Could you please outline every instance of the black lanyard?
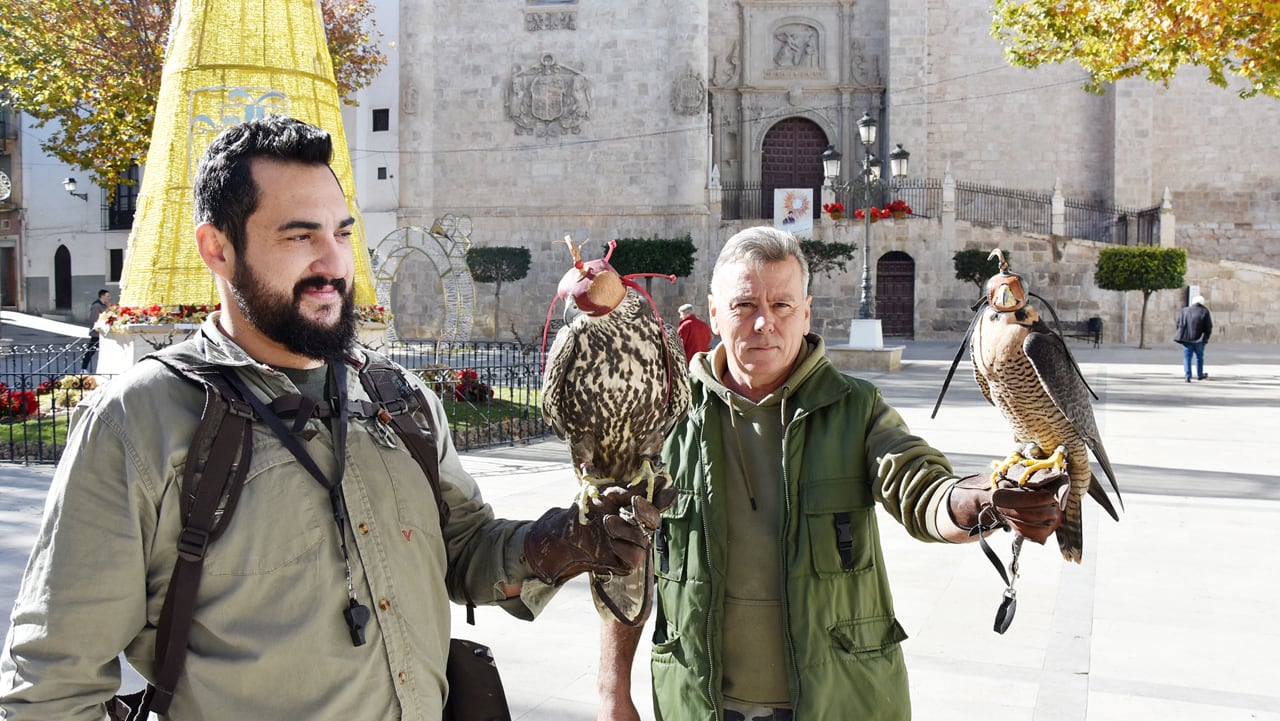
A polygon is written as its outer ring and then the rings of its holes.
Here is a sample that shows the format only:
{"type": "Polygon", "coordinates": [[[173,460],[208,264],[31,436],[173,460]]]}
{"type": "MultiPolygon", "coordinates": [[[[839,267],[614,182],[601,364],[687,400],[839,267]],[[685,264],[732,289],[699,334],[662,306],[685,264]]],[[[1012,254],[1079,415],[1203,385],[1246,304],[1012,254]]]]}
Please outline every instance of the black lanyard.
{"type": "MultiPolygon", "coordinates": [[[[342,613],[349,629],[353,645],[359,646],[365,643],[364,630],[372,615],[370,609],[358,602],[355,591],[346,536],[347,515],[341,487],[345,471],[348,416],[346,381],[347,371],[345,363],[339,361],[328,364],[332,373],[333,396],[330,409],[336,414],[332,428],[337,467],[334,479],[328,479],[295,436],[274,412],[248,388],[232,368],[223,368],[223,374],[250,404],[299,462],[329,493],[333,514],[337,527],[344,564],[349,603],[342,613]]],[[[300,416],[295,422],[295,428],[300,430],[307,418],[300,416]]]]}

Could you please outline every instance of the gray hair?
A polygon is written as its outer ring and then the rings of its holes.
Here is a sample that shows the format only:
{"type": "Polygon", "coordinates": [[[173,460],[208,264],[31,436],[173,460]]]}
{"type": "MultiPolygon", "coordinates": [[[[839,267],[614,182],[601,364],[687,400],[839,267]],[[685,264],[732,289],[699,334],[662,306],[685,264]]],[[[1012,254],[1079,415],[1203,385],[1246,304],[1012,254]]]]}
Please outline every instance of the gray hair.
{"type": "Polygon", "coordinates": [[[803,289],[805,297],[809,295],[810,272],[808,263],[797,239],[790,233],[767,226],[755,226],[741,231],[731,237],[721,251],[712,273],[711,286],[715,288],[717,277],[722,267],[736,263],[744,263],[757,268],[767,264],[785,261],[789,258],[795,258],[799,263],[802,271],[803,289]]]}

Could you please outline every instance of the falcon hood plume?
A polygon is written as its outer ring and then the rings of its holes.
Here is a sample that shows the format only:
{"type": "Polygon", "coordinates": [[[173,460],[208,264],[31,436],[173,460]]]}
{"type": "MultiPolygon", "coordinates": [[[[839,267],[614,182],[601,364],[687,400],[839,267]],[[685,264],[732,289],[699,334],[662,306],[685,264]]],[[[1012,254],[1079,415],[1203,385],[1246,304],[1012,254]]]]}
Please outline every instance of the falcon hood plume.
{"type": "MultiPolygon", "coordinates": [[[[591,519],[593,502],[613,490],[647,484],[647,496],[661,509],[675,496],[660,456],[668,432],[687,414],[690,396],[682,343],[672,328],[664,324],[633,276],[621,276],[608,262],[615,244],[611,242],[606,258],[585,261],[569,236],[564,237],[575,262],[559,283],[557,299],[566,301],[566,324],[558,331],[546,357],[542,395],[543,417],[568,444],[580,488],[575,499],[583,524],[591,519]]],[[[591,587],[601,616],[611,615],[631,626],[642,622],[649,612],[648,576],[653,570],[647,566],[625,577],[593,577],[591,587]]]]}

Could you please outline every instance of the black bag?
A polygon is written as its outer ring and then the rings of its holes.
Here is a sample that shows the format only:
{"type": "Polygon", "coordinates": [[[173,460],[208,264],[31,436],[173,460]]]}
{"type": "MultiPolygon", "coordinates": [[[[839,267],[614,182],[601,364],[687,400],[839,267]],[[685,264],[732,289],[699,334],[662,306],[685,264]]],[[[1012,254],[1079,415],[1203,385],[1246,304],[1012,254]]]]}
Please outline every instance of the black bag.
{"type": "Polygon", "coordinates": [[[511,717],[499,673],[489,647],[475,642],[454,638],[450,642],[447,669],[447,676],[450,688],[444,710],[443,721],[510,721],[511,717]]]}
{"type": "MultiPolygon", "coordinates": [[[[177,374],[205,388],[207,401],[183,472],[184,530],[179,543],[180,555],[158,625],[156,675],[160,688],[149,684],[142,692],[115,696],[106,704],[110,721],[145,721],[152,710],[165,714],[185,658],[187,633],[194,613],[194,600],[206,546],[220,535],[233,511],[250,464],[252,422],[260,419],[219,366],[193,367],[178,361],[173,346],[150,355],[177,374]],[[196,483],[197,477],[225,482],[196,483]]],[[[436,430],[424,396],[405,381],[399,368],[379,357],[372,355],[359,376],[375,407],[368,410],[398,435],[421,468],[434,493],[442,526],[449,518],[449,509],[439,488],[439,473],[434,436],[436,430]],[[411,413],[421,408],[432,427],[430,436],[413,421],[411,413]]],[[[488,647],[461,639],[451,639],[446,675],[450,689],[443,716],[444,721],[511,721],[499,672],[488,647]]]]}

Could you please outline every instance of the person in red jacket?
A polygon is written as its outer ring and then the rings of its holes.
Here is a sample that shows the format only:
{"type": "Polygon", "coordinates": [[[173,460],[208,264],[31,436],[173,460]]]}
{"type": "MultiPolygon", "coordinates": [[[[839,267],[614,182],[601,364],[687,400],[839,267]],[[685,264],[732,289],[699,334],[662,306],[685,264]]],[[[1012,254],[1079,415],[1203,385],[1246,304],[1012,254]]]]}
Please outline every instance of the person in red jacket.
{"type": "Polygon", "coordinates": [[[712,334],[710,327],[695,315],[693,306],[687,303],[680,306],[678,310],[680,318],[677,331],[683,343],[687,363],[698,352],[709,351],[712,334]]]}

